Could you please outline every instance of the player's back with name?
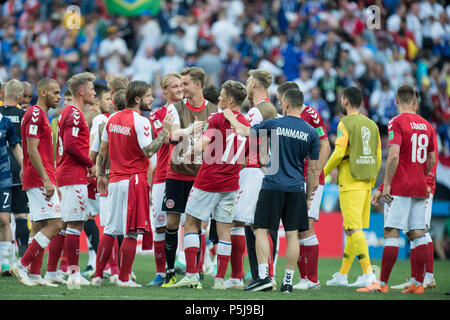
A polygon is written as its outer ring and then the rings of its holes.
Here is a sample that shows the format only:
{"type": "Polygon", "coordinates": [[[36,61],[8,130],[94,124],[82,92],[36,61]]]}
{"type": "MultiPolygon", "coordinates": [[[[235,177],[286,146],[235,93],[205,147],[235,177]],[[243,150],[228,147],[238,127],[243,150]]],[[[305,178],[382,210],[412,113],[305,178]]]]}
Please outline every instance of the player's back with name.
{"type": "Polygon", "coordinates": [[[433,140],[433,131],[431,125],[419,115],[410,113],[403,113],[390,120],[388,126],[389,146],[396,145],[400,145],[399,160],[391,185],[391,194],[394,195],[414,197],[426,197],[427,193],[426,188],[426,170],[427,154],[434,151],[436,147],[433,140]]]}

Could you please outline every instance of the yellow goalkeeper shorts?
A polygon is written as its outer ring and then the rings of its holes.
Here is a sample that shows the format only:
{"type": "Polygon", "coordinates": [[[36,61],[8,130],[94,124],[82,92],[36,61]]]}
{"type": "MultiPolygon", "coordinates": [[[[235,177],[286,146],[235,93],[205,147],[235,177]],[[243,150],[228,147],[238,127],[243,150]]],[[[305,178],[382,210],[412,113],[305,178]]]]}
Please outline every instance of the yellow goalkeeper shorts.
{"type": "Polygon", "coordinates": [[[371,194],[371,190],[351,190],[349,191],[340,191],[339,194],[340,206],[343,218],[343,225],[345,229],[364,229],[369,227],[371,202],[370,204],[371,194]]]}

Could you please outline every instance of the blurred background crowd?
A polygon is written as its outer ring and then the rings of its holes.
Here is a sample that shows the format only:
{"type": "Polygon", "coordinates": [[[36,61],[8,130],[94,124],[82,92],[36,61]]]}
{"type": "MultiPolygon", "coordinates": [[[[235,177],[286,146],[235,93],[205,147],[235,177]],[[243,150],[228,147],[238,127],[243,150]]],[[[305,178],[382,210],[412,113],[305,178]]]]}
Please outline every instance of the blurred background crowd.
{"type": "MultiPolygon", "coordinates": [[[[364,91],[363,112],[378,123],[380,129],[385,157],[387,152],[387,122],[396,115],[395,90],[399,84],[408,83],[415,85],[419,92],[420,114],[434,126],[438,134],[441,167],[450,168],[450,7],[445,0],[360,0],[356,1],[342,0],[277,0],[267,1],[245,0],[148,0],[154,3],[153,9],[143,10],[134,16],[111,14],[106,3],[120,0],[41,0],[2,0],[0,6],[0,79],[2,83],[13,78],[29,82],[32,87],[32,104],[37,100],[36,83],[42,77],[54,77],[65,91],[67,79],[76,72],[92,71],[100,82],[106,82],[107,75],[119,73],[128,76],[132,80],[143,80],[153,84],[154,110],[165,102],[160,85],[161,75],[194,65],[204,68],[208,76],[207,83],[219,87],[223,81],[230,79],[246,82],[249,69],[261,68],[271,71],[275,80],[270,90],[270,98],[280,108],[275,98],[277,85],[287,80],[297,82],[305,96],[305,103],[317,109],[325,120],[332,146],[340,116],[340,91],[344,86],[359,85],[364,91]],[[79,29],[67,27],[69,5],[77,5],[81,16],[79,29]],[[378,20],[368,8],[375,4],[379,10],[378,20]],[[379,24],[372,29],[373,22],[379,24]]],[[[450,177],[438,179],[437,199],[449,200],[450,177]]],[[[49,118],[56,116],[60,110],[56,110],[49,118]]]]}

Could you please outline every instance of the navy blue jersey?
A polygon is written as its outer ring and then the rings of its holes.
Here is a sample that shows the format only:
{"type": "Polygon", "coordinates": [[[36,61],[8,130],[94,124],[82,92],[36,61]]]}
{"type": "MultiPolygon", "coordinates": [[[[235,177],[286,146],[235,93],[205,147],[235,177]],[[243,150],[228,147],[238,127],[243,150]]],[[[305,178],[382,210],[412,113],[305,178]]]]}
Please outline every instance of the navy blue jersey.
{"type": "Polygon", "coordinates": [[[304,162],[307,157],[312,160],[318,160],[319,156],[319,137],[317,131],[310,125],[302,119],[294,116],[284,116],[286,117],[269,119],[251,127],[251,135],[255,134],[260,137],[267,134],[270,138],[270,147],[271,153],[267,171],[262,184],[262,189],[286,192],[297,192],[304,191],[304,185],[305,181],[304,172],[304,162]]]}
{"type": "MultiPolygon", "coordinates": [[[[11,121],[14,127],[16,133],[21,141],[21,124],[23,117],[25,113],[25,110],[21,109],[16,106],[2,106],[0,109],[0,113],[4,116],[8,117],[11,121]]],[[[20,165],[14,157],[11,151],[11,148],[9,148],[9,155],[12,174],[12,184],[16,186],[22,184],[20,178],[20,165]]]]}
{"type": "Polygon", "coordinates": [[[8,147],[13,146],[21,142],[16,133],[13,125],[10,119],[4,116],[0,112],[0,189],[4,188],[11,187],[12,183],[12,178],[11,167],[9,158],[8,147]]]}

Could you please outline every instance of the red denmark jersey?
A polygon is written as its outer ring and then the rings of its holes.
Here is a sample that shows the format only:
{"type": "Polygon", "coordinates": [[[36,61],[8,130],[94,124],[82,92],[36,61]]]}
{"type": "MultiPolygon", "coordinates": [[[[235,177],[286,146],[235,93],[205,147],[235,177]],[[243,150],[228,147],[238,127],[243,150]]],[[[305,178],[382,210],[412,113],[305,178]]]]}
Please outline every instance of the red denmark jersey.
{"type": "Polygon", "coordinates": [[[435,193],[436,185],[436,173],[437,167],[439,160],[437,149],[438,144],[436,131],[435,131],[433,127],[431,125],[431,127],[433,134],[433,142],[434,144],[436,161],[434,166],[433,167],[430,171],[426,179],[427,179],[427,184],[431,189],[431,193],[433,194],[435,193]]]}
{"type": "Polygon", "coordinates": [[[143,174],[147,175],[149,167],[149,160],[143,153],[142,148],[148,146],[152,141],[150,123],[148,119],[142,116],[136,111],[129,109],[125,109],[111,115],[102,133],[101,139],[109,144],[110,168],[110,182],[116,182],[130,178],[134,174],[143,174]]]}
{"type": "Polygon", "coordinates": [[[44,111],[39,106],[35,105],[35,106],[28,108],[23,118],[21,126],[21,131],[23,154],[23,175],[22,188],[23,190],[31,188],[40,187],[44,185],[42,179],[32,164],[27,149],[28,139],[35,139],[39,140],[38,149],[45,170],[52,184],[56,186],[56,179],[53,149],[53,140],[52,129],[44,111]]]}
{"type": "Polygon", "coordinates": [[[87,169],[95,164],[89,159],[89,129],[83,114],[79,109],[73,106],[67,106],[61,113],[58,119],[57,148],[57,166],[56,173],[58,186],[74,185],[79,184],[87,184],[87,169]]]}
{"type": "MultiPolygon", "coordinates": [[[[304,120],[314,128],[315,128],[319,136],[320,141],[328,138],[327,132],[321,116],[314,108],[308,106],[301,112],[301,118],[304,120]]],[[[322,171],[319,178],[319,185],[325,185],[324,178],[324,172],[322,171]]],[[[304,168],[304,173],[305,179],[307,176],[307,167],[308,159],[305,159],[304,168]]]]}
{"type": "MultiPolygon", "coordinates": [[[[155,170],[152,179],[152,183],[156,184],[165,182],[167,173],[167,166],[169,159],[169,153],[170,145],[163,144],[157,152],[157,162],[155,170]]],[[[167,113],[167,106],[162,106],[157,110],[151,112],[149,118],[152,130],[153,137],[156,138],[163,129],[162,127],[162,123],[167,113]]]]}
{"type": "MultiPolygon", "coordinates": [[[[248,138],[238,135],[225,118],[223,113],[216,113],[211,115],[204,130],[203,135],[208,137],[212,140],[203,153],[203,162],[197,175],[194,181],[194,187],[207,192],[225,192],[234,191],[239,189],[239,174],[242,166],[245,162],[245,157],[248,153],[248,138]]],[[[237,120],[246,126],[250,126],[250,124],[243,115],[236,111],[232,111],[237,115],[237,120]]]]}
{"type": "Polygon", "coordinates": [[[432,127],[427,121],[417,114],[407,113],[403,113],[390,120],[388,125],[389,141],[389,146],[394,145],[400,145],[399,162],[391,183],[391,195],[405,196],[410,197],[426,197],[427,193],[426,170],[427,154],[435,150],[432,127]]]}

